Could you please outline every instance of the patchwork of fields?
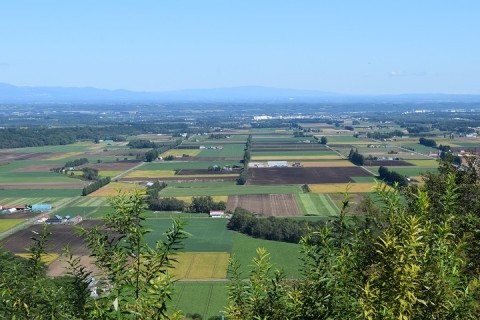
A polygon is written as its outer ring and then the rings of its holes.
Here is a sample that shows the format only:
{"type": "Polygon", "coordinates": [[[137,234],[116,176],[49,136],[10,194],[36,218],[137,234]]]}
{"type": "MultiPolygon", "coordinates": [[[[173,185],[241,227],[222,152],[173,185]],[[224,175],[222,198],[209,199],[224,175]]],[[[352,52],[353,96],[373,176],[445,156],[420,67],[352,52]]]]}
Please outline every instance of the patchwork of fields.
{"type": "MultiPolygon", "coordinates": [[[[391,170],[420,181],[421,173],[437,171],[438,163],[430,154],[439,150],[421,145],[412,138],[386,142],[357,138],[350,131],[340,130],[327,123],[303,123],[303,127],[323,131],[312,136],[296,137],[293,130],[286,128],[248,129],[224,131],[218,137],[207,135],[193,135],[177,147],[162,153],[162,157],[173,156],[175,160],[141,163],[135,156],[149,150],[128,148],[125,142],[112,144],[84,142],[66,146],[54,146],[5,150],[0,155],[0,206],[19,206],[46,202],[53,205],[52,215],[85,217],[82,226],[90,227],[101,224],[100,219],[112,210],[107,199],[119,192],[146,191],[146,182],[163,181],[168,186],[159,192],[160,199],[172,196],[191,204],[193,197],[210,196],[216,201],[224,201],[228,212],[240,207],[266,217],[273,216],[291,219],[331,219],[339,214],[342,200],[346,191],[351,195],[352,215],[365,196],[371,194],[377,183],[378,168],[385,165],[391,170]],[[49,169],[63,167],[66,162],[85,157],[90,162],[75,169],[78,176],[83,166],[98,169],[101,176],[120,177],[114,181],[87,196],[81,197],[82,188],[89,182],[61,173],[54,173],[49,169]],[[244,166],[243,161],[248,136],[251,135],[251,161],[261,162],[264,167],[249,168],[245,186],[234,184],[244,166]],[[369,159],[362,168],[346,160],[352,147],[369,159]],[[288,167],[268,167],[267,161],[286,161],[288,167]],[[318,144],[322,135],[328,139],[327,145],[318,144]]],[[[252,238],[227,229],[227,219],[210,219],[207,214],[156,212],[145,209],[145,223],[152,232],[145,237],[151,246],[165,237],[164,232],[172,223],[170,217],[183,217],[188,220],[186,231],[191,234],[177,258],[178,262],[170,272],[178,281],[172,305],[186,312],[198,312],[205,317],[215,315],[225,307],[228,260],[232,258],[240,262],[243,274],[251,270],[251,261],[258,247],[264,247],[269,251],[274,266],[283,269],[288,278],[299,277],[299,245],[252,238]]],[[[52,236],[46,250],[51,253],[45,262],[61,274],[61,264],[58,259],[65,245],[69,244],[73,253],[89,264],[88,251],[72,225],[51,225],[52,236]]],[[[4,248],[20,255],[26,255],[32,231],[40,231],[41,225],[33,225],[3,239],[1,243],[4,248]]],[[[26,221],[30,216],[11,218],[1,216],[0,223],[0,235],[26,221]]],[[[175,140],[169,135],[149,134],[141,137],[166,144],[175,140]]],[[[480,146],[480,143],[459,139],[454,141],[444,140],[453,147],[480,146]]]]}

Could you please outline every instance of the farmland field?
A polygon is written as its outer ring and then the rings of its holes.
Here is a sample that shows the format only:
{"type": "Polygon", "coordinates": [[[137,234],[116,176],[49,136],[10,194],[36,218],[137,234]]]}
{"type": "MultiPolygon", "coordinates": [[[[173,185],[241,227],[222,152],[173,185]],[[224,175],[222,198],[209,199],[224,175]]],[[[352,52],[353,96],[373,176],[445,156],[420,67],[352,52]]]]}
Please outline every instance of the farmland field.
{"type": "Polygon", "coordinates": [[[225,144],[222,149],[203,149],[198,155],[199,158],[205,157],[210,158],[232,158],[241,159],[243,158],[245,145],[243,144],[225,144]]]}
{"type": "Polygon", "coordinates": [[[0,219],[0,233],[8,230],[21,223],[25,221],[24,219],[0,219]]]}
{"type": "Polygon", "coordinates": [[[215,187],[191,187],[193,188],[184,187],[180,188],[176,187],[167,187],[160,192],[160,196],[165,197],[190,196],[203,196],[234,195],[259,194],[289,194],[302,192],[301,188],[296,185],[278,185],[268,186],[234,185],[219,188],[215,187]]]}
{"type": "Polygon", "coordinates": [[[235,232],[233,238],[232,258],[236,259],[240,263],[241,267],[240,269],[247,277],[246,273],[252,271],[252,260],[256,255],[256,248],[263,247],[269,252],[272,264],[277,268],[284,270],[287,277],[292,278],[296,278],[300,276],[299,266],[301,265],[300,258],[300,245],[296,244],[274,241],[253,238],[239,233],[235,232]]]}
{"type": "Polygon", "coordinates": [[[339,183],[317,184],[309,184],[309,187],[312,193],[343,193],[348,191],[350,193],[367,193],[372,192],[372,188],[375,187],[376,183],[339,183]]]}
{"type": "Polygon", "coordinates": [[[184,155],[185,155],[193,157],[198,155],[201,151],[200,149],[171,149],[161,154],[162,157],[172,156],[177,157],[177,156],[181,157],[184,155]]]}
{"type": "MultiPolygon", "coordinates": [[[[231,250],[233,238],[233,232],[226,228],[227,220],[225,219],[197,218],[191,218],[187,220],[186,232],[187,230],[191,235],[185,242],[184,252],[230,252],[231,250]]],[[[154,245],[156,241],[162,238],[164,233],[172,224],[172,220],[168,218],[164,219],[147,219],[145,225],[153,231],[146,236],[147,241],[150,245],[154,245]]]]}
{"type": "Polygon", "coordinates": [[[43,203],[51,204],[54,208],[68,201],[69,199],[70,198],[60,197],[21,197],[21,195],[18,196],[20,197],[12,197],[0,198],[0,205],[23,205],[27,204],[29,205],[43,203]]]}
{"type": "Polygon", "coordinates": [[[313,193],[307,193],[303,194],[297,194],[296,196],[299,204],[302,210],[304,215],[315,215],[328,217],[338,215],[339,210],[327,194],[313,193]]]}
{"type": "MultiPolygon", "coordinates": [[[[439,168],[435,167],[389,167],[389,170],[392,171],[396,172],[402,175],[409,177],[418,176],[422,174],[422,173],[431,172],[437,172],[439,168]]],[[[378,168],[380,167],[366,167],[367,169],[373,173],[378,175],[378,168]]]]}
{"type": "Polygon", "coordinates": [[[351,167],[355,166],[353,163],[348,160],[346,160],[338,159],[340,160],[332,161],[327,160],[323,161],[302,161],[300,166],[307,167],[351,167]]]}
{"type": "Polygon", "coordinates": [[[165,161],[163,162],[159,162],[145,163],[141,168],[141,170],[166,170],[189,169],[207,169],[211,166],[216,165],[223,167],[224,166],[235,166],[233,165],[244,166],[237,161],[189,161],[191,162],[185,161],[165,161]]]}
{"type": "Polygon", "coordinates": [[[233,212],[238,207],[267,216],[297,216],[302,215],[300,211],[295,198],[293,194],[267,194],[263,195],[251,195],[229,196],[226,209],[233,212]]]}
{"type": "Polygon", "coordinates": [[[371,176],[370,172],[359,167],[319,167],[297,168],[249,168],[249,176],[247,184],[252,185],[266,185],[289,184],[331,183],[343,183],[352,182],[351,177],[371,176]]]}
{"type": "Polygon", "coordinates": [[[23,189],[19,190],[9,189],[0,189],[0,197],[10,197],[15,198],[19,197],[28,198],[35,198],[58,197],[72,197],[80,195],[80,190],[66,189],[50,189],[44,188],[46,189],[23,189]]]}
{"type": "Polygon", "coordinates": [[[170,275],[177,279],[183,280],[214,279],[225,279],[227,276],[227,270],[230,254],[226,252],[182,252],[175,256],[178,262],[174,263],[172,268],[169,271],[170,275]]]}
{"type": "Polygon", "coordinates": [[[438,167],[439,163],[438,161],[431,159],[429,160],[409,160],[408,162],[416,166],[421,167],[438,167]]]}
{"type": "Polygon", "coordinates": [[[112,196],[116,195],[120,192],[129,192],[135,190],[144,190],[145,188],[137,184],[133,183],[111,182],[103,187],[88,195],[88,197],[99,197],[112,196]]]}
{"type": "Polygon", "coordinates": [[[203,319],[207,319],[213,316],[220,316],[222,311],[225,309],[227,302],[227,283],[223,282],[210,282],[206,281],[198,282],[186,282],[183,281],[175,283],[175,288],[171,304],[170,305],[169,310],[182,310],[183,314],[191,313],[190,314],[198,313],[202,315],[203,319]]]}

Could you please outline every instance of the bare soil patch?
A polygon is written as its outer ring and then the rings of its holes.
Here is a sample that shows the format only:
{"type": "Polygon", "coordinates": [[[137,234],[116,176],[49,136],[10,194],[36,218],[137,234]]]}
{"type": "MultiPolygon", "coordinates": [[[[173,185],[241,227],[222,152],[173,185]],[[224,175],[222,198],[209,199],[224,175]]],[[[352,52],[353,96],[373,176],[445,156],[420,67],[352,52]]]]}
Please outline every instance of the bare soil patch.
{"type": "Polygon", "coordinates": [[[247,184],[254,185],[265,185],[288,184],[308,184],[331,183],[344,183],[353,182],[352,177],[366,177],[374,175],[360,167],[316,167],[290,168],[253,168],[249,169],[249,176],[247,184]]]}
{"type": "Polygon", "coordinates": [[[251,195],[229,196],[226,210],[234,211],[238,207],[266,216],[297,216],[302,215],[295,198],[293,194],[271,194],[267,195],[251,195]]]}
{"type": "Polygon", "coordinates": [[[13,171],[18,172],[49,172],[51,168],[58,167],[58,165],[44,164],[40,164],[36,165],[32,165],[19,168],[13,171]]]}
{"type": "MultiPolygon", "coordinates": [[[[63,253],[64,247],[68,245],[72,253],[76,255],[89,255],[89,252],[84,241],[75,231],[76,226],[68,225],[49,225],[50,236],[46,246],[46,251],[49,253],[55,253],[59,254],[63,253]]],[[[4,249],[13,253],[28,253],[27,249],[33,242],[31,237],[36,236],[34,232],[41,233],[44,225],[33,225],[26,229],[21,230],[3,240],[1,244],[4,249]]],[[[87,220],[80,223],[80,226],[89,229],[102,224],[102,221],[87,220]]]]}
{"type": "Polygon", "coordinates": [[[19,153],[4,151],[3,150],[0,154],[0,162],[9,162],[17,160],[27,160],[36,159],[40,160],[49,158],[52,154],[53,153],[19,153]]]}
{"type": "Polygon", "coordinates": [[[21,212],[17,212],[10,214],[0,214],[0,219],[30,219],[35,217],[39,214],[37,213],[29,212],[25,212],[19,211],[21,212]]]}
{"type": "Polygon", "coordinates": [[[365,166],[414,166],[414,165],[408,162],[401,160],[365,160],[364,163],[365,166]]]}

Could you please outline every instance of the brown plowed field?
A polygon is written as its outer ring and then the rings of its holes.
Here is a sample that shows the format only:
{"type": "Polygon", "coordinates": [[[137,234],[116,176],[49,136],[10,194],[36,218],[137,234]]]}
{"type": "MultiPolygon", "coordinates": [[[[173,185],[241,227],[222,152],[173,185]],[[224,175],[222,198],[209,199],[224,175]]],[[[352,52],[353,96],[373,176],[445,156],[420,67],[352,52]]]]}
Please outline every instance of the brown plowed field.
{"type": "Polygon", "coordinates": [[[226,209],[233,212],[235,208],[240,207],[253,212],[267,216],[300,216],[301,212],[293,194],[270,194],[268,195],[251,195],[229,196],[226,209]]]}
{"type": "Polygon", "coordinates": [[[0,155],[0,162],[8,162],[18,160],[28,160],[35,159],[39,160],[48,158],[53,154],[51,153],[21,153],[9,152],[4,150],[0,155]]]}
{"type": "MultiPolygon", "coordinates": [[[[76,226],[66,225],[51,225],[48,230],[52,233],[47,241],[46,252],[59,254],[63,253],[63,248],[68,244],[72,253],[78,255],[89,255],[89,252],[82,238],[76,234],[75,230],[76,226]]],[[[33,242],[31,238],[35,236],[34,231],[39,233],[42,231],[43,225],[33,225],[26,229],[19,231],[12,235],[1,241],[1,244],[4,249],[13,253],[28,253],[27,249],[33,242]]],[[[83,221],[80,225],[88,229],[102,224],[102,222],[89,220],[90,221],[83,221]]]]}
{"type": "Polygon", "coordinates": [[[414,165],[410,163],[405,161],[399,160],[365,160],[364,163],[365,166],[412,166],[414,165]]]}
{"type": "Polygon", "coordinates": [[[13,171],[17,172],[49,172],[51,168],[59,167],[62,165],[46,164],[40,164],[36,165],[32,165],[18,168],[13,171]]]}
{"type": "Polygon", "coordinates": [[[251,185],[265,185],[288,184],[308,184],[331,183],[344,183],[353,182],[352,177],[363,177],[374,176],[369,172],[359,167],[305,167],[303,168],[250,168],[247,183],[251,185]]]}

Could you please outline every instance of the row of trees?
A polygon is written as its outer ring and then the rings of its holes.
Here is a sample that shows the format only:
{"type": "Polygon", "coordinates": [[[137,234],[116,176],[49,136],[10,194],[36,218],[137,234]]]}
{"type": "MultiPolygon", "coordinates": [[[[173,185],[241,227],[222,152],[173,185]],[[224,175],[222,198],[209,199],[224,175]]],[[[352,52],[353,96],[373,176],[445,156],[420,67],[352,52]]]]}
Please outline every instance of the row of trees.
{"type": "Polygon", "coordinates": [[[82,195],[85,196],[93,192],[110,183],[111,182],[111,178],[109,177],[104,177],[98,179],[86,186],[82,189],[82,195]]]}
{"type": "Polygon", "coordinates": [[[323,225],[322,221],[293,220],[286,218],[280,218],[270,217],[266,218],[254,216],[252,213],[242,208],[236,208],[232,216],[227,225],[229,229],[236,231],[258,238],[269,240],[280,241],[294,243],[298,243],[302,237],[308,234],[309,230],[318,228],[323,225]]]}
{"type": "Polygon", "coordinates": [[[480,201],[479,168],[478,164],[459,170],[450,164],[443,164],[440,169],[440,174],[426,174],[423,186],[408,186],[402,193],[394,189],[387,191],[381,185],[377,187],[378,206],[371,203],[364,219],[356,220],[347,216],[345,210],[336,218],[301,239],[302,255],[301,278],[293,281],[285,278],[282,272],[273,267],[265,250],[260,249],[253,263],[254,269],[246,276],[240,273],[238,263],[231,262],[230,273],[233,280],[229,286],[229,299],[228,314],[233,319],[443,319],[477,319],[480,312],[480,201]]]}
{"type": "Polygon", "coordinates": [[[86,158],[79,158],[81,159],[77,159],[69,161],[65,163],[64,168],[67,168],[80,166],[89,162],[90,161],[86,158]]]}
{"type": "MultiPolygon", "coordinates": [[[[182,139],[177,139],[174,143],[170,144],[166,144],[156,145],[154,149],[147,151],[144,156],[145,161],[150,162],[154,161],[155,160],[159,157],[159,155],[171,149],[173,149],[182,143],[182,139]]],[[[173,160],[175,158],[172,156],[169,157],[171,158],[167,160],[173,160]]],[[[168,157],[165,158],[166,161],[168,157]]]]}
{"type": "Polygon", "coordinates": [[[226,210],[226,203],[222,201],[215,202],[211,196],[200,196],[198,197],[192,197],[191,203],[188,203],[182,200],[172,197],[164,197],[166,198],[156,197],[157,198],[149,197],[148,202],[150,210],[161,211],[177,211],[193,213],[208,213],[212,210],[226,210]]]}
{"type": "Polygon", "coordinates": [[[406,178],[402,175],[397,172],[393,171],[391,171],[387,168],[383,166],[380,166],[378,170],[379,176],[379,178],[387,183],[392,185],[397,184],[401,187],[404,187],[408,185],[408,182],[406,178]]]}
{"type": "Polygon", "coordinates": [[[432,139],[429,139],[422,137],[420,138],[419,139],[419,143],[423,145],[429,147],[433,147],[434,149],[437,145],[436,141],[432,139]]]}
{"type": "Polygon", "coordinates": [[[360,166],[364,165],[364,160],[365,162],[364,156],[358,152],[358,149],[355,149],[354,151],[353,147],[350,151],[348,158],[353,164],[360,166]]]}
{"type": "Polygon", "coordinates": [[[248,170],[249,166],[248,165],[251,159],[251,157],[252,135],[250,134],[247,139],[244,155],[243,159],[243,163],[244,167],[236,181],[237,185],[243,185],[247,182],[248,176],[248,170]]]}
{"type": "Polygon", "coordinates": [[[404,135],[403,131],[397,130],[393,130],[395,131],[385,132],[376,131],[374,132],[367,132],[367,138],[378,140],[389,139],[396,137],[401,137],[404,135]]]}

